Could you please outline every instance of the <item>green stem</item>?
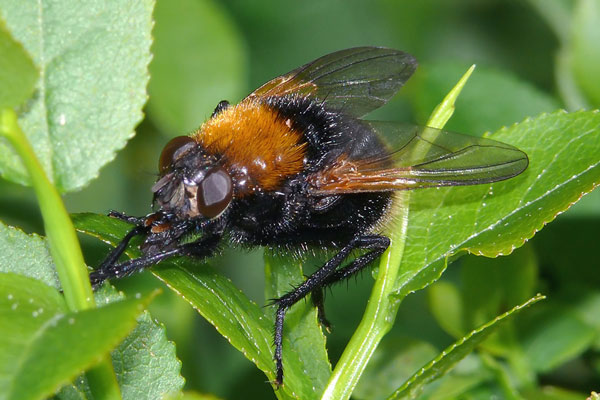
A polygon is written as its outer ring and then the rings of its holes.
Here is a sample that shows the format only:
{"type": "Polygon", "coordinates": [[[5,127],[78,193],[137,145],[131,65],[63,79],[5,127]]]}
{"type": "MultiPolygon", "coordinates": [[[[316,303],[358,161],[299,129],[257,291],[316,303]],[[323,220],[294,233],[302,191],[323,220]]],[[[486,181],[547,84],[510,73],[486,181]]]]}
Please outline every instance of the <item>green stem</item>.
{"type": "Polygon", "coordinates": [[[363,317],[336,366],[321,399],[348,399],[352,393],[369,360],[382,338],[392,328],[396,313],[401,301],[391,296],[404,250],[408,221],[408,211],[409,191],[400,192],[396,204],[400,205],[397,215],[401,224],[390,236],[391,246],[381,258],[377,277],[363,317]]]}
{"type": "MultiPolygon", "coordinates": [[[[373,353],[384,336],[392,327],[400,304],[402,299],[394,296],[396,280],[404,252],[408,227],[410,192],[405,191],[397,194],[395,203],[398,208],[394,214],[400,223],[394,226],[394,230],[390,235],[391,245],[381,258],[377,277],[363,317],[357,329],[354,333],[336,366],[332,374],[322,397],[323,400],[340,400],[349,399],[360,377],[373,353]]],[[[427,125],[433,128],[441,129],[452,115],[457,97],[474,69],[474,64],[464,75],[433,112],[427,125]]],[[[418,148],[419,152],[427,153],[428,148],[418,148]]]]}
{"type": "MultiPolygon", "coordinates": [[[[76,234],[71,220],[58,193],[47,177],[30,144],[18,125],[16,113],[11,109],[0,110],[0,135],[5,137],[16,150],[29,174],[30,179],[38,200],[50,249],[62,287],[68,308],[73,311],[79,311],[95,307],[95,302],[86,267],[76,234]]],[[[110,358],[106,357],[99,365],[91,369],[88,373],[90,388],[96,399],[121,399],[120,392],[110,358]]]]}

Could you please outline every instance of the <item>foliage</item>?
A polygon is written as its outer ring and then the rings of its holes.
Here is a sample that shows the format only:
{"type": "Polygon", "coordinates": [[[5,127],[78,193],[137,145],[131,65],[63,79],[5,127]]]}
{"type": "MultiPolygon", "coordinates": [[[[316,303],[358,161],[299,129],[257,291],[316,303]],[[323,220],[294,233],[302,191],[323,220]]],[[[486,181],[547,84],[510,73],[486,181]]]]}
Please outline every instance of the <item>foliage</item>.
{"type": "MultiPolygon", "coordinates": [[[[558,217],[600,183],[600,113],[591,110],[599,106],[598,4],[592,0],[530,0],[526,4],[497,0],[480,4],[462,0],[449,5],[437,0],[398,2],[392,0],[300,3],[185,0],[157,3],[147,0],[103,2],[98,0],[25,3],[13,0],[0,0],[0,219],[0,399],[85,398],[217,398],[187,391],[211,392],[221,398],[342,399],[425,398],[584,398],[600,379],[600,297],[597,258],[593,251],[600,222],[598,190],[558,217]],[[288,256],[230,252],[204,263],[181,259],[165,262],[151,270],[160,282],[143,274],[117,284],[124,294],[107,285],[88,297],[83,262],[57,191],[64,194],[69,212],[92,211],[73,215],[88,265],[96,265],[108,249],[89,235],[114,245],[131,226],[101,215],[110,207],[141,215],[147,213],[158,150],[170,136],[185,134],[204,120],[221,99],[237,101],[251,88],[326,52],[366,43],[400,48],[415,54],[422,64],[401,95],[369,118],[426,122],[448,91],[455,95],[433,115],[454,114],[444,129],[489,136],[524,149],[531,161],[527,171],[515,179],[484,186],[424,190],[401,194],[397,218],[389,225],[393,246],[375,269],[344,291],[336,287],[326,303],[334,331],[326,336],[309,301],[296,304],[288,314],[284,344],[285,385],[274,392],[264,381],[274,379],[272,339],[273,308],[262,305],[297,284],[326,256],[298,260],[288,256]],[[474,61],[478,64],[459,96],[453,85],[474,61]],[[107,165],[130,138],[138,122],[137,134],[112,164],[107,165]],[[166,329],[142,309],[148,306],[166,329]],[[195,320],[199,314],[219,332],[195,320]],[[164,293],[155,299],[155,287],[162,287],[164,293]],[[32,184],[36,194],[20,187],[32,184]],[[582,372],[573,377],[570,365],[582,372]]],[[[126,253],[132,258],[138,251],[135,241],[126,253]]],[[[447,120],[428,122],[440,128],[447,120]]]]}

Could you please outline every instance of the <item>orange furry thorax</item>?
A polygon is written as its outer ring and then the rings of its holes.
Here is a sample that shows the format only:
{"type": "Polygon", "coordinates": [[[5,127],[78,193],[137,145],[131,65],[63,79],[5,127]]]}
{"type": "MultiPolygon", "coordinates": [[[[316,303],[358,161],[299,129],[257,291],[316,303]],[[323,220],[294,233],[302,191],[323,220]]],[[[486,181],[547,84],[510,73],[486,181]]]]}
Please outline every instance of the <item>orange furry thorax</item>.
{"type": "Polygon", "coordinates": [[[192,136],[208,153],[222,157],[223,166],[229,170],[241,195],[259,191],[276,190],[285,178],[301,172],[304,160],[306,143],[301,132],[293,128],[292,121],[284,118],[274,109],[265,104],[247,98],[245,101],[222,110],[219,114],[205,122],[192,136]]]}

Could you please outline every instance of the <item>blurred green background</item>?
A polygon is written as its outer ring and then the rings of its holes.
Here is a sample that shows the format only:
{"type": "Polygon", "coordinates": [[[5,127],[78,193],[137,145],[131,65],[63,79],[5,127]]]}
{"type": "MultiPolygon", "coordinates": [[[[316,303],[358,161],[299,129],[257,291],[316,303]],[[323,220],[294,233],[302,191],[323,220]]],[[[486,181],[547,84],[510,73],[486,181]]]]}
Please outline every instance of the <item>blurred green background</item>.
{"type": "MultiPolygon", "coordinates": [[[[600,36],[600,3],[596,0],[503,0],[407,1],[393,0],[263,1],[158,0],[155,11],[154,46],[146,116],[133,139],[86,189],[65,197],[68,211],[105,213],[112,209],[135,215],[150,213],[150,188],[156,177],[158,154],[169,138],[193,131],[209,116],[220,99],[236,102],[266,81],[328,52],[360,45],[388,46],[411,52],[421,63],[418,71],[400,95],[368,118],[423,124],[434,107],[472,63],[478,67],[458,101],[456,113],[447,129],[477,135],[556,109],[598,108],[600,102],[598,40],[600,36]]],[[[509,274],[522,282],[528,292],[548,294],[551,299],[531,313],[522,325],[542,334],[547,327],[552,336],[547,343],[562,339],[560,351],[553,352],[551,360],[541,360],[535,377],[510,377],[532,389],[540,385],[558,386],[583,393],[600,389],[600,330],[587,334],[575,323],[554,323],[545,310],[559,310],[567,314],[583,303],[586,307],[574,314],[578,319],[585,312],[600,329],[600,294],[599,259],[595,251],[600,234],[600,196],[597,190],[583,199],[510,257],[491,261],[469,256],[455,263],[432,289],[409,296],[401,307],[394,330],[384,339],[383,348],[418,340],[440,350],[454,341],[435,311],[435,297],[447,289],[472,287],[478,274],[509,274]]],[[[213,393],[224,398],[275,398],[263,375],[187,305],[166,290],[151,310],[154,317],[165,323],[169,337],[176,342],[188,389],[213,393]]],[[[334,363],[361,317],[372,282],[368,272],[362,278],[336,288],[327,297],[327,310],[334,329],[327,342],[334,363]]],[[[227,249],[212,265],[219,266],[253,300],[263,305],[262,250],[248,252],[227,249]]],[[[0,180],[0,219],[29,232],[44,232],[32,190],[0,180]]],[[[108,248],[82,236],[87,264],[96,265],[108,248]]],[[[125,291],[160,285],[147,273],[119,283],[125,291]]],[[[471,390],[471,399],[495,393],[492,384],[471,390]]],[[[492,317],[515,304],[494,302],[492,317]]],[[[525,351],[543,359],[545,350],[524,345],[525,351]]],[[[496,287],[484,296],[462,299],[486,304],[496,287]]],[[[368,388],[359,388],[354,398],[370,398],[368,388]]]]}

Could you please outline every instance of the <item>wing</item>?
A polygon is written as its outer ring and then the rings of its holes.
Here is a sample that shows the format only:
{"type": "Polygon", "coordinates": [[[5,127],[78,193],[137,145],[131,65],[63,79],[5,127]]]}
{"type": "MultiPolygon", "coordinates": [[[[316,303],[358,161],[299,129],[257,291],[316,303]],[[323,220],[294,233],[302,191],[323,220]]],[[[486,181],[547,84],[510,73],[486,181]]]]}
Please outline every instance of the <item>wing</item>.
{"type": "Polygon", "coordinates": [[[394,123],[367,121],[362,121],[365,127],[384,137],[394,137],[389,145],[382,144],[378,154],[371,153],[368,157],[342,155],[327,167],[309,177],[310,191],[311,195],[335,195],[349,193],[378,192],[433,187],[481,184],[494,182],[510,178],[523,172],[528,167],[528,158],[526,154],[513,146],[492,140],[443,131],[427,127],[419,127],[394,123]]]}
{"type": "Polygon", "coordinates": [[[417,66],[415,58],[409,54],[396,50],[377,47],[357,47],[328,54],[290,72],[266,83],[251,94],[247,98],[282,96],[296,94],[313,97],[322,102],[330,109],[342,112],[355,117],[360,117],[383,105],[398,91],[414,72],[417,66]]]}

